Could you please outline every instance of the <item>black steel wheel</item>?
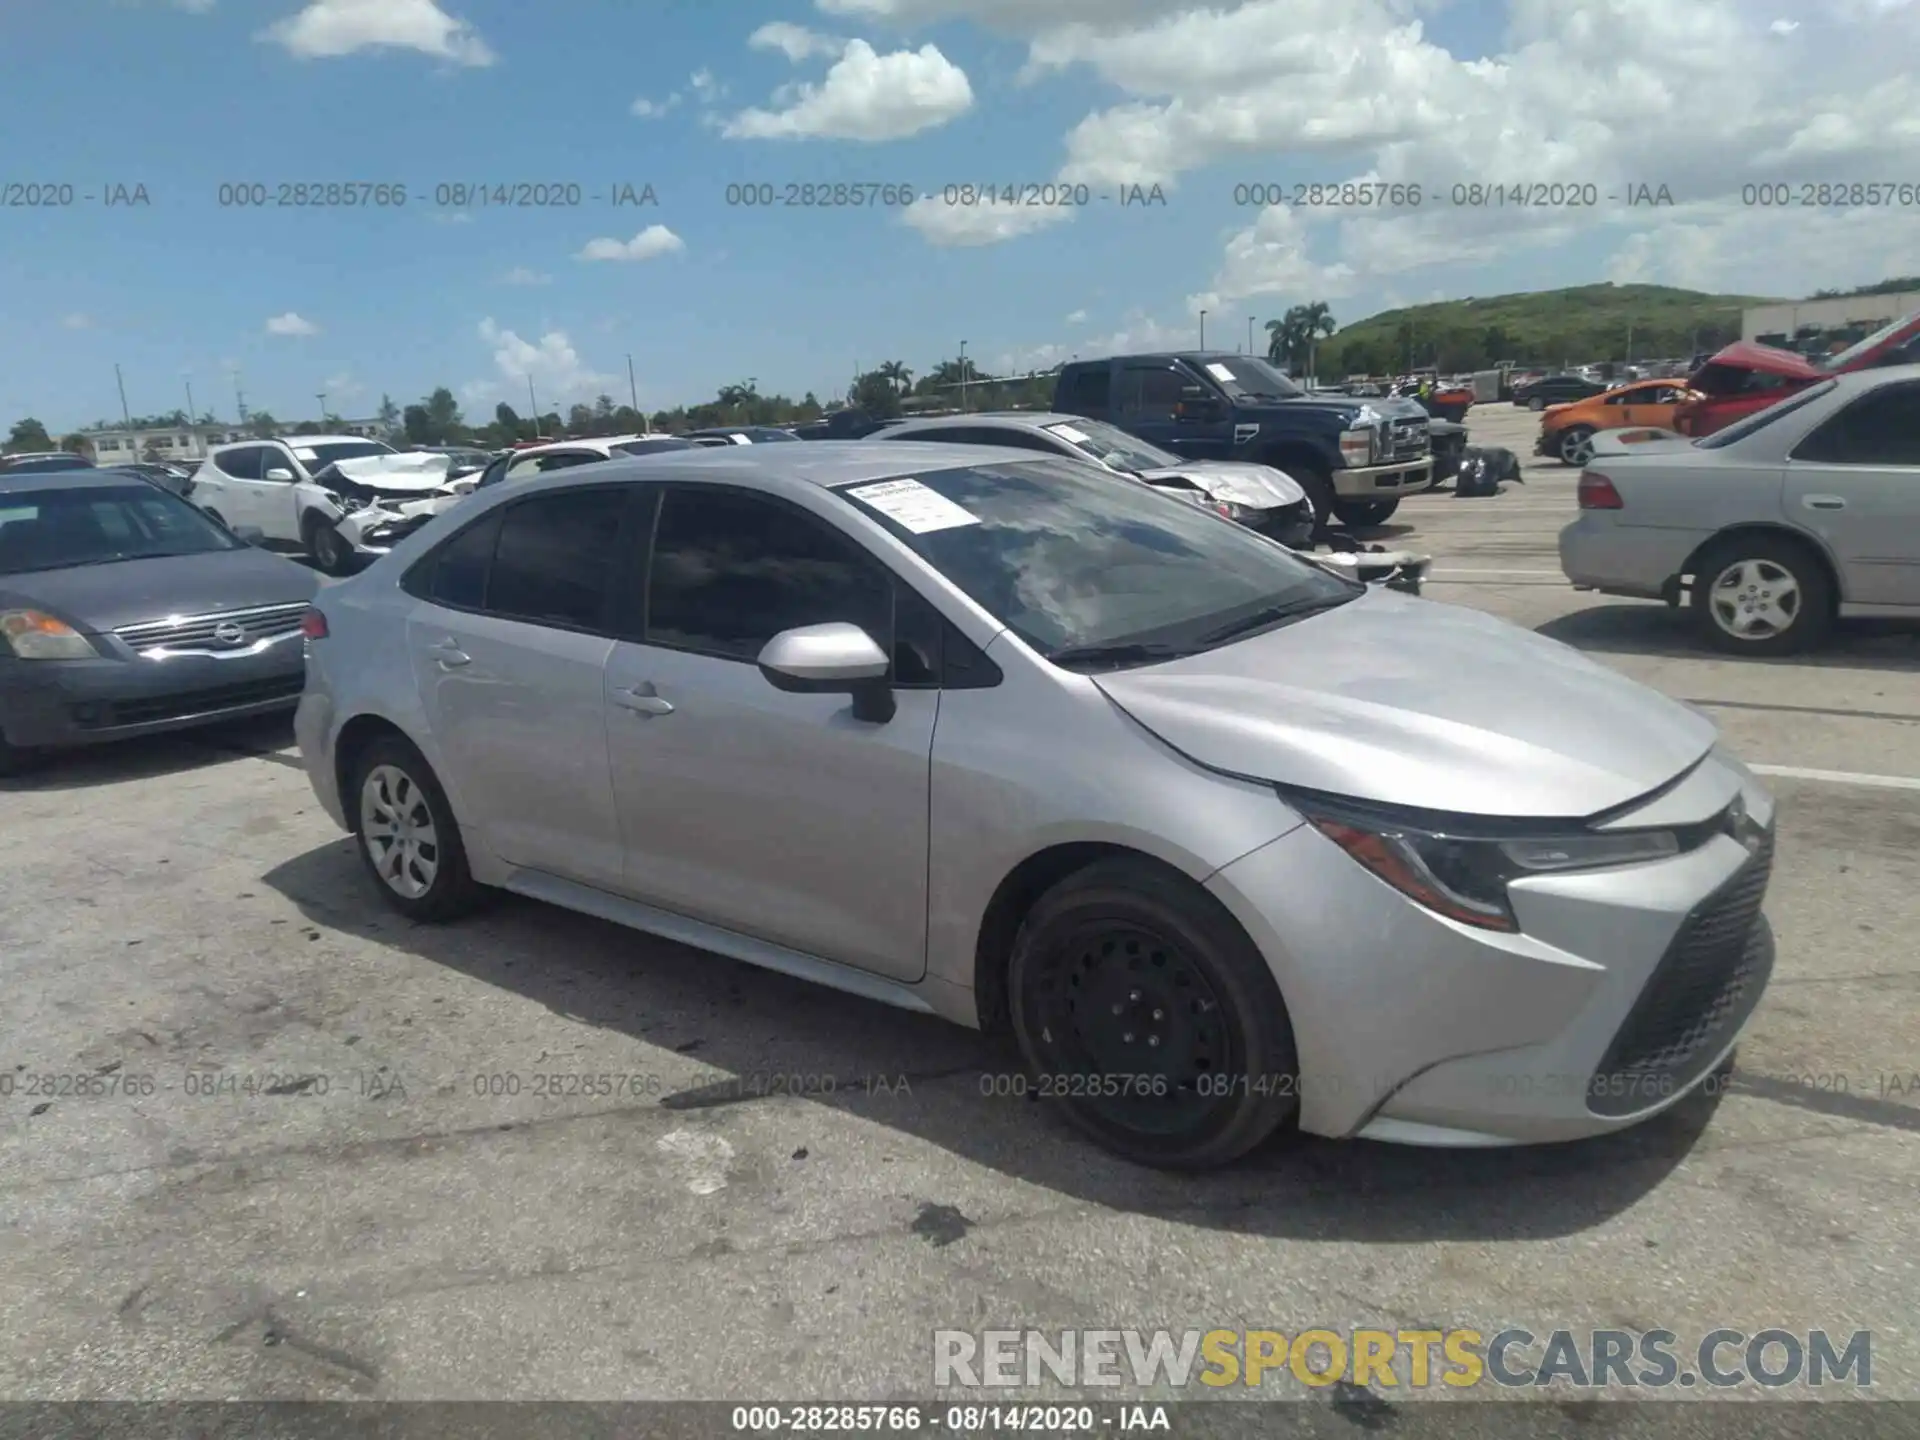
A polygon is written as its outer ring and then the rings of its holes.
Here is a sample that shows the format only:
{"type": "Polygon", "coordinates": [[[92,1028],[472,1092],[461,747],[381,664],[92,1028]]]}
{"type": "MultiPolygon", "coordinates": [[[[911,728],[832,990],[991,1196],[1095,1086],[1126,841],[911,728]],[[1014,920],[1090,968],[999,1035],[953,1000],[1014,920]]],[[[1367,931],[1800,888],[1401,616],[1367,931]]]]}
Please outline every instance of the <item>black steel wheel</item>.
{"type": "Polygon", "coordinates": [[[1295,1052],[1284,1005],[1266,962],[1219,902],[1184,878],[1149,860],[1102,861],[1062,881],[1033,908],[1016,940],[1009,980],[1015,1033],[1038,1088],[1075,1126],[1126,1159],[1166,1168],[1203,1169],[1225,1164],[1251,1150],[1296,1112],[1298,1091],[1295,1052]]]}

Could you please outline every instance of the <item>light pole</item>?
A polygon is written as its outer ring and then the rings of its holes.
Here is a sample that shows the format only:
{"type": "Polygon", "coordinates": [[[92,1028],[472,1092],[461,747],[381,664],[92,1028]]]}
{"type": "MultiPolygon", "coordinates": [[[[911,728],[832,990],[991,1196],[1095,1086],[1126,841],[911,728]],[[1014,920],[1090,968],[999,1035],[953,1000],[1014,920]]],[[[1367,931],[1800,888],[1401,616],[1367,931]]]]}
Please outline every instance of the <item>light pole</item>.
{"type": "Polygon", "coordinates": [[[968,413],[968,385],[969,373],[966,355],[967,340],[963,339],[959,346],[960,387],[961,408],[963,413],[968,413]]]}
{"type": "Polygon", "coordinates": [[[1254,336],[1255,326],[1255,315],[1249,314],[1247,318],[1248,330],[1247,352],[1250,356],[1255,353],[1255,340],[1254,336]]]}
{"type": "Polygon", "coordinates": [[[319,404],[319,420],[324,424],[327,418],[326,392],[316,392],[316,398],[319,404]]]}
{"type": "Polygon", "coordinates": [[[1199,312],[1199,350],[1205,351],[1205,322],[1208,311],[1202,308],[1199,312]]]}
{"type": "Polygon", "coordinates": [[[629,353],[626,357],[629,376],[631,408],[638,412],[637,395],[637,387],[635,381],[632,358],[629,353]]]}

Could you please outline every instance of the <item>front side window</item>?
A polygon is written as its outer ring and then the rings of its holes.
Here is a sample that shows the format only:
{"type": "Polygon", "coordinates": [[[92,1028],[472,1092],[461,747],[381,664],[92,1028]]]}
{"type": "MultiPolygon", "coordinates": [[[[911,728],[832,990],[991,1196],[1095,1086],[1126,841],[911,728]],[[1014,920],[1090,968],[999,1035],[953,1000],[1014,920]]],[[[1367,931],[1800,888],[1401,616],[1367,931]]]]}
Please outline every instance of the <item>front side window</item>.
{"type": "Polygon", "coordinates": [[[667,492],[659,515],[652,554],[643,634],[645,642],[751,662],[776,634],[797,627],[836,622],[859,624],[885,650],[892,645],[892,579],[890,571],[849,537],[806,513],[761,496],[715,487],[690,487],[667,492]]]}
{"type": "Polygon", "coordinates": [[[253,446],[245,446],[222,453],[215,461],[217,468],[226,475],[236,479],[255,480],[261,479],[263,447],[253,446]]]}
{"type": "Polygon", "coordinates": [[[180,498],[143,482],[120,486],[8,492],[0,513],[0,576],[161,557],[203,554],[242,548],[241,543],[180,498]]]}
{"type": "Polygon", "coordinates": [[[1047,655],[1124,644],[1191,649],[1222,643],[1253,618],[1270,615],[1273,622],[1356,598],[1364,590],[1241,526],[1146,486],[1120,485],[1075,461],[1036,459],[936,470],[906,479],[848,486],[834,492],[884,524],[928,563],[1032,647],[1047,655]]]}
{"type": "Polygon", "coordinates": [[[492,614],[544,624],[596,630],[604,626],[629,492],[623,488],[559,490],[509,505],[503,515],[486,588],[486,610],[492,614]]]}

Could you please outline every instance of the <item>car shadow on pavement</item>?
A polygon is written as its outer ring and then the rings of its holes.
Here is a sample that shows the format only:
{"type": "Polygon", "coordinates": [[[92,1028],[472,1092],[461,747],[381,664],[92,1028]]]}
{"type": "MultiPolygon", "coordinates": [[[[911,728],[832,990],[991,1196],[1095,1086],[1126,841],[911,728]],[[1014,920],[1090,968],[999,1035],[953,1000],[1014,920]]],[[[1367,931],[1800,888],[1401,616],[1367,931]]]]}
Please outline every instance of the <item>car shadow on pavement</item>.
{"type": "Polygon", "coordinates": [[[1550,620],[1535,627],[1537,633],[1586,651],[1681,658],[1717,658],[1744,664],[1821,668],[1912,670],[1920,660],[1920,625],[1899,620],[1842,620],[1819,650],[1798,655],[1772,658],[1728,656],[1711,648],[1693,633],[1690,613],[1655,602],[1600,603],[1550,620]]]}
{"type": "MultiPolygon", "coordinates": [[[[1285,1134],[1227,1170],[1195,1177],[1140,1168],[1095,1148],[1035,1098],[1009,1098],[1007,1081],[1021,1069],[1009,1042],[505,894],[480,915],[446,927],[417,926],[390,911],[376,894],[351,841],[339,841],[295,857],[261,877],[316,925],[400,949],[495,988],[519,994],[570,1020],[632,1037],[672,1064],[673,1055],[692,1056],[724,1073],[658,1099],[665,1110],[699,1112],[737,1104],[795,1104],[786,1094],[769,1099],[764,1077],[810,1077],[807,1102],[853,1114],[1013,1178],[1085,1202],[1194,1225],[1264,1236],[1394,1243],[1446,1240],[1552,1238],[1596,1227],[1645,1197],[1689,1154],[1718,1102],[1699,1096],[1626,1133],[1568,1144],[1491,1150],[1419,1150],[1285,1134]]],[[[804,1117],[794,1130],[796,1144],[807,1145],[804,1117]]],[[[477,1054],[471,1069],[486,1072],[491,1057],[477,1054]]],[[[623,1068],[648,1069],[644,1054],[623,1068]]]]}
{"type": "Polygon", "coordinates": [[[93,789],[184,773],[244,758],[255,758],[299,768],[297,756],[281,754],[294,744],[291,716],[269,716],[248,720],[234,721],[192,730],[171,732],[38,755],[16,776],[0,779],[0,794],[93,789]]]}

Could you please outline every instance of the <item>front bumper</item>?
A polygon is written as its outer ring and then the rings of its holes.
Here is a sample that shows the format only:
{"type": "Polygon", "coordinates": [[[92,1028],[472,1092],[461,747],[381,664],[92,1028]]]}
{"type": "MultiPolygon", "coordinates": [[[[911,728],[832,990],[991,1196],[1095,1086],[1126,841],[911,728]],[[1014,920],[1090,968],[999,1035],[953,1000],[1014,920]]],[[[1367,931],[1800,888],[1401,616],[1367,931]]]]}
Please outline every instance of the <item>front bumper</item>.
{"type": "Polygon", "coordinates": [[[1433,459],[1430,453],[1414,461],[1394,462],[1362,467],[1345,467],[1334,471],[1331,479],[1338,497],[1373,499],[1417,493],[1433,485],[1433,459]]]}
{"type": "Polygon", "coordinates": [[[1540,457],[1557,458],[1559,438],[1557,433],[1543,429],[1539,436],[1533,449],[1533,454],[1540,457]]]}
{"type": "Polygon", "coordinates": [[[176,655],[163,660],[121,659],[38,661],[0,660],[0,727],[9,743],[24,749],[55,749],[101,743],[293,709],[302,691],[305,677],[302,636],[296,631],[248,652],[226,656],[176,655]]]}
{"type": "Polygon", "coordinates": [[[1300,1063],[1301,1128],[1310,1133],[1413,1143],[1487,1146],[1569,1140],[1624,1128],[1667,1109],[1700,1085],[1730,1053],[1765,988],[1773,961],[1772,937],[1759,911],[1771,866],[1772,801],[1749,777],[1725,765],[1714,778],[1746,801],[1769,835],[1759,854],[1725,834],[1686,854],[1656,863],[1528,880],[1512,888],[1522,934],[1508,935],[1453,924],[1401,897],[1308,825],[1227,866],[1208,882],[1267,955],[1291,1014],[1300,1063]]]}

